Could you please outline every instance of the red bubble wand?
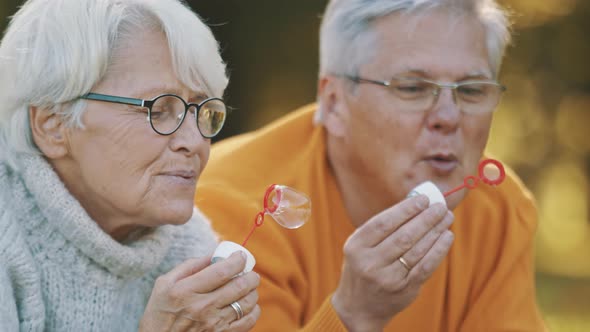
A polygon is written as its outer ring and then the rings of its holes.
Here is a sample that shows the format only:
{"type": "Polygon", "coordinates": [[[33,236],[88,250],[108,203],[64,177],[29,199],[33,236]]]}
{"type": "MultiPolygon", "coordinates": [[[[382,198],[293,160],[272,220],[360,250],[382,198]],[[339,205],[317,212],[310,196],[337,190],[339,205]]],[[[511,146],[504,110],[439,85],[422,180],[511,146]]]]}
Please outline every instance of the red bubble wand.
{"type": "Polygon", "coordinates": [[[282,185],[272,184],[265,191],[263,206],[263,210],[256,214],[252,227],[242,244],[243,248],[256,229],[264,224],[265,215],[270,215],[277,223],[286,228],[291,229],[299,228],[308,220],[311,213],[311,203],[309,198],[304,194],[290,187],[282,185]]]}
{"type": "Polygon", "coordinates": [[[495,186],[503,182],[505,178],[505,170],[501,162],[493,159],[485,159],[480,162],[478,168],[478,176],[473,176],[473,175],[465,177],[463,184],[444,193],[443,196],[446,197],[460,190],[465,188],[472,189],[476,188],[480,180],[485,183],[489,185],[495,186]],[[487,177],[484,170],[487,165],[494,165],[498,169],[499,173],[497,178],[493,179],[487,177]]]}
{"type": "MultiPolygon", "coordinates": [[[[252,235],[256,228],[262,226],[264,222],[264,217],[267,212],[271,213],[275,212],[278,207],[278,204],[274,204],[269,207],[268,204],[270,194],[272,193],[276,186],[276,184],[271,184],[267,189],[265,193],[264,200],[264,206],[263,210],[258,213],[255,217],[254,222],[250,231],[241,245],[245,247],[247,242],[252,235]]],[[[279,202],[282,194],[280,190],[276,194],[279,202]]]]}

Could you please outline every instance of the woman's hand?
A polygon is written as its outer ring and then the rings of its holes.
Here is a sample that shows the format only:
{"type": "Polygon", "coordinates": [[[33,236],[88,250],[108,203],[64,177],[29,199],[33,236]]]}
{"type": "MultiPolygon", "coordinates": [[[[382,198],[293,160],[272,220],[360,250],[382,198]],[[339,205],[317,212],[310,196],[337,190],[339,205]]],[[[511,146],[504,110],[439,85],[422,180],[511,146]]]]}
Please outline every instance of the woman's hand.
{"type": "Polygon", "coordinates": [[[248,331],[253,327],[260,315],[260,309],[257,304],[258,296],[256,289],[259,285],[260,279],[257,273],[251,272],[233,278],[243,271],[246,262],[245,255],[241,252],[236,252],[227,259],[210,265],[210,258],[190,259],[181,264],[166,274],[157,279],[140,324],[139,330],[144,332],[156,331],[248,331]],[[237,302],[243,313],[243,317],[238,320],[238,313],[231,307],[232,302],[237,302]]]}

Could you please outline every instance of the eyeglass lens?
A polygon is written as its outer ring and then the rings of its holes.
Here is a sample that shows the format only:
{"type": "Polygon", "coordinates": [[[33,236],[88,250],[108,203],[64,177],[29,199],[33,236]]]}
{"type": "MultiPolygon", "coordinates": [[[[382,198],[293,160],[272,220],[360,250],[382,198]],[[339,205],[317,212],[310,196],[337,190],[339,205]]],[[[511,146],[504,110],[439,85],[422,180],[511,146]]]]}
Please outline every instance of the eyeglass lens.
{"type": "MultiPolygon", "coordinates": [[[[500,86],[490,83],[472,82],[460,84],[454,91],[455,100],[460,106],[464,112],[471,113],[482,113],[490,111],[496,106],[499,100],[502,90],[500,86]]],[[[405,102],[410,107],[409,111],[418,111],[423,110],[431,106],[441,92],[445,87],[441,87],[431,82],[412,79],[401,79],[392,81],[392,87],[394,92],[397,97],[405,102]]]]}
{"type": "MultiPolygon", "coordinates": [[[[172,133],[179,128],[185,116],[186,104],[180,97],[174,96],[162,96],[155,100],[151,108],[150,115],[150,122],[154,130],[161,134],[167,135],[172,133]]],[[[197,125],[199,130],[204,137],[213,137],[220,131],[225,121],[226,113],[226,106],[220,99],[211,99],[200,105],[200,109],[197,113],[197,125]]],[[[195,112],[197,107],[191,105],[192,112],[195,112]]]]}

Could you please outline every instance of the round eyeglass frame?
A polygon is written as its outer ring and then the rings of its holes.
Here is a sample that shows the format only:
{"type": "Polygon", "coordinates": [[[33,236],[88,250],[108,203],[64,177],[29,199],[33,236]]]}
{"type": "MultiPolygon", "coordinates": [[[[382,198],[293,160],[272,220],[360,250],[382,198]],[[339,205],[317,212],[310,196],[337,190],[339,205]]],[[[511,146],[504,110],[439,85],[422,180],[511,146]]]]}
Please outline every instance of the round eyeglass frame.
{"type": "Polygon", "coordinates": [[[157,132],[158,134],[166,136],[172,134],[178,130],[184,121],[188,112],[191,107],[196,107],[195,119],[198,129],[201,135],[206,138],[211,138],[216,136],[220,132],[224,125],[226,120],[227,114],[227,107],[222,99],[214,97],[208,98],[204,100],[199,103],[188,103],[181,98],[181,97],[174,94],[162,94],[151,100],[146,100],[143,107],[148,108],[148,120],[153,130],[157,132]],[[183,102],[185,106],[185,110],[182,117],[175,128],[169,132],[162,132],[156,129],[156,127],[154,126],[151,114],[152,112],[152,106],[160,99],[166,97],[174,97],[178,99],[183,102]],[[220,125],[218,130],[214,133],[210,135],[205,135],[199,125],[199,113],[203,105],[212,101],[217,101],[221,102],[224,106],[224,111],[225,115],[223,119],[223,123],[220,125]]]}
{"type": "Polygon", "coordinates": [[[150,126],[157,134],[165,136],[171,135],[177,131],[183,123],[186,117],[188,110],[192,107],[196,107],[195,120],[200,135],[206,138],[213,138],[220,132],[224,125],[227,118],[227,107],[222,98],[212,97],[205,99],[199,103],[188,103],[180,96],[173,94],[163,94],[149,100],[125,97],[110,95],[95,93],[89,93],[79,97],[82,99],[122,104],[148,108],[148,114],[147,119],[150,124],[150,126]],[[182,101],[185,106],[185,110],[181,119],[176,127],[171,132],[161,132],[157,130],[153,124],[151,115],[152,107],[157,100],[164,97],[174,97],[182,101]],[[223,103],[225,115],[222,123],[217,131],[210,135],[205,135],[199,125],[198,116],[203,105],[211,101],[218,101],[223,103]]]}

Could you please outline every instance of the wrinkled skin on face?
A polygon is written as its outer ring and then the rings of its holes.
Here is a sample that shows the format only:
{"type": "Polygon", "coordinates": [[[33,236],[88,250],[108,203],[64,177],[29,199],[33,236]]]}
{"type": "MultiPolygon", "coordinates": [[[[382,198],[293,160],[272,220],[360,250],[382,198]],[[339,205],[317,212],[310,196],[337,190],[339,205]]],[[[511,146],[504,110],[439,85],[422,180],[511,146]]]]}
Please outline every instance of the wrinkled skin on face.
{"type": "MultiPolygon", "coordinates": [[[[482,114],[465,114],[455,102],[451,89],[443,89],[433,106],[420,112],[404,112],[403,105],[388,88],[372,84],[359,84],[351,87],[351,81],[333,76],[320,79],[320,102],[326,112],[324,124],[328,133],[328,154],[346,204],[355,223],[361,223],[378,212],[404,199],[412,188],[424,181],[433,181],[443,192],[462,184],[464,177],[475,173],[487,141],[493,112],[482,114]]],[[[493,79],[487,51],[484,27],[475,19],[467,16],[453,16],[442,9],[419,16],[393,14],[374,22],[377,37],[375,56],[359,69],[359,77],[387,81],[396,76],[422,78],[438,82],[451,83],[473,79],[493,79]]],[[[448,206],[453,209],[464,196],[464,191],[448,197],[448,206]]]]}
{"type": "MultiPolygon", "coordinates": [[[[188,113],[180,129],[170,136],[162,136],[153,131],[147,119],[147,109],[139,107],[95,101],[87,101],[87,110],[83,117],[84,129],[74,128],[63,129],[63,144],[65,148],[62,154],[49,154],[48,158],[69,190],[80,202],[89,214],[104,230],[115,238],[124,238],[130,231],[142,227],[153,227],[165,224],[183,224],[192,216],[196,182],[208,159],[211,141],[200,136],[193,114],[188,113]]],[[[167,40],[161,32],[144,32],[117,51],[104,79],[93,88],[91,92],[149,100],[163,93],[173,93],[190,102],[198,102],[206,98],[203,91],[191,91],[178,80],[174,72],[167,40]]]]}

